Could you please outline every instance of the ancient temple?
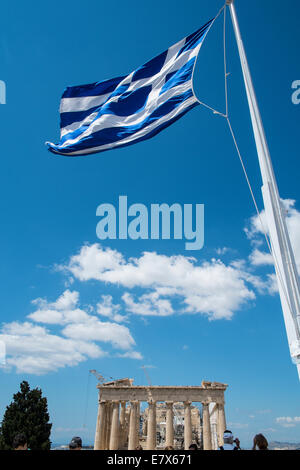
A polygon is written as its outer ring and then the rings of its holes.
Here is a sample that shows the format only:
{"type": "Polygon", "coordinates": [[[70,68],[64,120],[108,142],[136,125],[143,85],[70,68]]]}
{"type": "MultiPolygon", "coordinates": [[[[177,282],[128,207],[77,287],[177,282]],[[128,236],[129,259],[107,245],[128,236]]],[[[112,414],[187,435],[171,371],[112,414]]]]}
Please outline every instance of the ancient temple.
{"type": "Polygon", "coordinates": [[[122,379],[97,385],[99,392],[98,411],[94,449],[98,450],[135,449],[141,445],[144,449],[151,450],[168,446],[188,449],[191,443],[195,443],[205,450],[212,450],[223,444],[223,433],[226,427],[224,393],[228,385],[216,382],[202,382],[201,386],[135,386],[132,379],[122,379]],[[146,409],[142,410],[145,401],[147,405],[146,409]]]}

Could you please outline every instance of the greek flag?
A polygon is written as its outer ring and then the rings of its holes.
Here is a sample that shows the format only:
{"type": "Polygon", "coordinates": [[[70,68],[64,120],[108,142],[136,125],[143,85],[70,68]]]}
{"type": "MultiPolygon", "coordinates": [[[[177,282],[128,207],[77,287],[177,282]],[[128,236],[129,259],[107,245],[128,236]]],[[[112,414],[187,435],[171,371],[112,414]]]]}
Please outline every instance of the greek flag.
{"type": "Polygon", "coordinates": [[[178,42],[162,53],[128,75],[87,85],[67,87],[62,96],[60,107],[61,131],[60,140],[58,144],[47,142],[49,150],[53,153],[70,156],[75,156],[96,153],[115,148],[119,148],[151,138],[170,125],[199,103],[194,93],[192,81],[194,68],[200,48],[206,35],[212,24],[211,20],[196,32],[178,42]]]}

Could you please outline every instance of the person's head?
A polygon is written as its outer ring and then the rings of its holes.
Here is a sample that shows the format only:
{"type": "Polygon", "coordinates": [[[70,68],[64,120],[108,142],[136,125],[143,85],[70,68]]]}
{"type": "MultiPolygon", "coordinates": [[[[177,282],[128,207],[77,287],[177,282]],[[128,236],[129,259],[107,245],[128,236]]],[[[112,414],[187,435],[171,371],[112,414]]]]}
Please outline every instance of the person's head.
{"type": "Polygon", "coordinates": [[[257,446],[259,450],[263,450],[268,449],[268,442],[266,438],[261,434],[256,434],[253,440],[253,450],[255,450],[257,446]]]}
{"type": "Polygon", "coordinates": [[[174,447],[171,445],[167,445],[169,446],[166,446],[164,450],[174,450],[174,447]]]}
{"type": "Polygon", "coordinates": [[[190,444],[189,449],[190,450],[198,450],[198,448],[196,444],[190,444]]]}
{"type": "Polygon", "coordinates": [[[74,436],[69,444],[69,450],[81,450],[82,448],[82,439],[80,437],[76,436],[75,437],[74,436]]]}
{"type": "Polygon", "coordinates": [[[143,450],[143,447],[141,445],[139,445],[134,449],[139,451],[143,450]]]}
{"type": "Polygon", "coordinates": [[[15,436],[13,442],[13,448],[16,450],[27,450],[27,439],[25,435],[26,434],[20,433],[15,436]]]}
{"type": "Polygon", "coordinates": [[[229,430],[225,430],[223,436],[224,444],[233,444],[234,438],[234,437],[231,431],[229,430]]]}

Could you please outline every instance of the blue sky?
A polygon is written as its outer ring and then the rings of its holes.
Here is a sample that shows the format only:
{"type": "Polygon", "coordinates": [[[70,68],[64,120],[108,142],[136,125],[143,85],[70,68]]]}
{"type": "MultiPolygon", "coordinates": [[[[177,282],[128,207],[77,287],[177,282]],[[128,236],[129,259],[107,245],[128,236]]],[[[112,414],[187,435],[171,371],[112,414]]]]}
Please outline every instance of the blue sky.
{"type": "MultiPolygon", "coordinates": [[[[0,279],[1,339],[7,343],[7,363],[0,373],[0,418],[22,379],[42,388],[48,399],[54,442],[64,442],[77,433],[88,443],[93,443],[97,407],[96,380],[87,376],[90,368],[117,379],[126,375],[142,386],[147,383],[141,365],[146,365],[153,385],[196,385],[205,380],[227,382],[226,409],[228,425],[247,447],[255,433],[263,432],[269,440],[300,441],[299,382],[296,369],[290,360],[280,303],[269,260],[246,183],[225,120],[199,106],[153,139],[122,149],[74,159],[50,154],[43,143],[48,140],[57,143],[59,131],[59,99],[65,87],[99,81],[128,73],[198,28],[215,15],[222,5],[221,1],[153,1],[149,4],[133,0],[129,5],[123,2],[72,1],[66,0],[35,4],[3,4],[0,22],[0,79],[7,84],[7,103],[0,106],[1,134],[1,256],[0,279]],[[98,240],[96,234],[96,207],[103,202],[117,205],[119,195],[127,195],[129,204],[142,203],[149,207],[153,203],[205,204],[205,245],[201,251],[186,251],[182,240],[98,240]]],[[[300,262],[299,124],[300,106],[292,103],[292,82],[300,78],[298,54],[300,4],[295,0],[287,0],[283,9],[280,2],[252,0],[251,5],[236,1],[236,7],[268,139],[280,193],[288,209],[288,224],[298,266],[300,262]]],[[[259,206],[262,211],[261,180],[237,51],[228,14],[227,34],[230,116],[259,206]]],[[[199,99],[224,111],[222,21],[219,17],[201,49],[194,78],[194,88],[199,99]]]]}

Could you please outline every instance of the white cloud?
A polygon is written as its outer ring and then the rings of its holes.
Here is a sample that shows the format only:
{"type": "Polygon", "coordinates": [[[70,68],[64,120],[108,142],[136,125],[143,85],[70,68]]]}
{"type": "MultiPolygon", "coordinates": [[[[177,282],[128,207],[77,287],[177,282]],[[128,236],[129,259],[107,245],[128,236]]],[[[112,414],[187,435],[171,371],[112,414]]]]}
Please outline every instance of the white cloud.
{"type": "Polygon", "coordinates": [[[277,293],[278,293],[278,282],[275,273],[271,274],[268,274],[267,277],[267,282],[268,290],[269,294],[273,295],[277,293]]]}
{"type": "Polygon", "coordinates": [[[156,316],[166,316],[173,315],[174,311],[171,304],[169,300],[160,298],[158,292],[154,292],[147,294],[145,294],[140,297],[138,302],[134,302],[133,296],[127,292],[122,296],[122,300],[126,303],[126,308],[128,312],[140,315],[147,316],[151,315],[156,316]]]}
{"type": "Polygon", "coordinates": [[[266,253],[261,251],[257,249],[255,249],[250,255],[249,257],[250,263],[256,266],[269,265],[274,265],[274,262],[273,257],[270,253],[266,253]]]}
{"type": "Polygon", "coordinates": [[[7,355],[5,368],[8,369],[15,367],[17,373],[30,373],[39,375],[54,371],[62,367],[77,365],[88,358],[98,358],[102,357],[106,354],[100,347],[93,343],[89,343],[82,341],[76,341],[59,336],[51,333],[43,327],[34,325],[28,322],[23,323],[13,322],[8,324],[4,324],[1,330],[0,339],[5,342],[7,355]]]}
{"type": "Polygon", "coordinates": [[[275,419],[277,423],[284,427],[295,427],[296,425],[300,423],[300,417],[279,417],[275,419]]]}
{"type": "MultiPolygon", "coordinates": [[[[39,309],[27,316],[34,322],[47,324],[51,326],[64,325],[63,329],[58,333],[53,333],[44,327],[28,321],[23,323],[13,322],[4,324],[0,330],[0,339],[6,346],[6,362],[4,369],[16,368],[17,373],[44,374],[68,366],[75,366],[89,358],[100,358],[109,354],[98,346],[97,342],[110,343],[113,348],[123,350],[120,356],[135,359],[141,359],[142,355],[133,349],[135,342],[128,328],[113,322],[102,322],[95,315],[91,315],[79,308],[79,292],[66,290],[55,302],[50,303],[43,299],[36,299],[32,302],[39,309]]],[[[92,310],[92,306],[88,306],[87,311],[92,310]]]]}
{"type": "MultiPolygon", "coordinates": [[[[286,221],[288,230],[296,261],[298,272],[300,272],[300,212],[295,207],[296,201],[288,199],[282,201],[286,214],[286,221]]],[[[258,240],[262,241],[260,237],[264,234],[264,230],[267,231],[266,226],[267,228],[265,211],[263,210],[260,214],[260,218],[257,214],[251,218],[249,228],[246,228],[245,231],[249,239],[256,245],[258,240]]],[[[254,265],[265,264],[271,264],[272,256],[268,254],[255,249],[250,256],[250,259],[254,265]]]]}
{"type": "Polygon", "coordinates": [[[122,255],[115,250],[108,248],[99,251],[98,244],[95,244],[90,246],[87,245],[82,247],[79,255],[72,256],[68,267],[58,265],[56,266],[57,270],[64,270],[66,267],[68,271],[74,273],[74,277],[82,281],[93,279],[101,280],[101,276],[107,271],[109,272],[119,268],[124,263],[122,255]]]}
{"type": "Polygon", "coordinates": [[[45,299],[37,298],[31,302],[39,308],[36,311],[28,315],[28,318],[36,322],[51,324],[62,324],[83,322],[88,320],[89,316],[86,312],[78,308],[77,307],[79,299],[79,292],[67,290],[57,299],[57,301],[49,304],[45,299]]]}
{"type": "Polygon", "coordinates": [[[107,317],[112,320],[118,323],[122,322],[127,321],[127,317],[126,315],[122,315],[118,312],[121,310],[121,306],[118,304],[113,304],[111,295],[102,295],[102,301],[97,304],[97,313],[100,315],[107,317]]]}
{"type": "Polygon", "coordinates": [[[134,351],[130,351],[122,354],[117,354],[118,357],[127,358],[135,359],[140,360],[144,359],[140,352],[134,351]]]}
{"type": "Polygon", "coordinates": [[[169,296],[180,298],[183,307],[180,313],[200,313],[205,314],[211,319],[230,319],[235,311],[239,310],[246,302],[255,298],[253,286],[262,290],[265,286],[259,277],[247,272],[244,266],[227,265],[218,260],[213,259],[198,266],[194,258],[182,256],[183,255],[173,256],[160,255],[154,252],[145,252],[138,258],[132,258],[126,261],[122,254],[109,248],[104,248],[99,244],[94,244],[90,246],[83,246],[78,254],[71,257],[68,264],[59,268],[71,274],[81,281],[93,280],[120,285],[129,288],[139,287],[153,290],[141,296],[137,303],[129,292],[123,295],[123,300],[132,313],[143,315],[159,315],[164,316],[173,314],[174,310],[169,299],[163,298],[169,296]]]}
{"type": "Polygon", "coordinates": [[[62,330],[63,336],[77,340],[110,342],[114,347],[122,349],[128,349],[135,345],[135,341],[132,337],[128,328],[122,325],[116,323],[106,322],[102,322],[95,317],[90,316],[89,320],[83,323],[69,324],[62,330]]]}

